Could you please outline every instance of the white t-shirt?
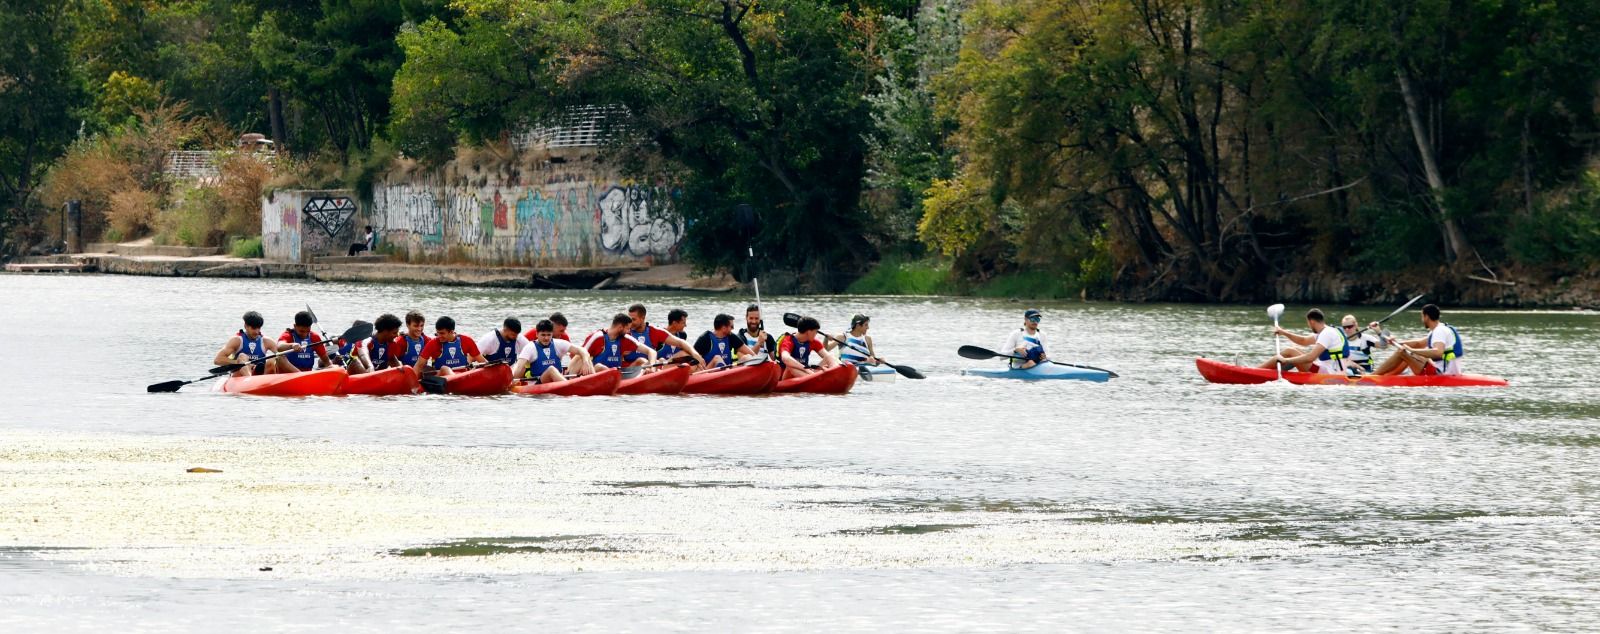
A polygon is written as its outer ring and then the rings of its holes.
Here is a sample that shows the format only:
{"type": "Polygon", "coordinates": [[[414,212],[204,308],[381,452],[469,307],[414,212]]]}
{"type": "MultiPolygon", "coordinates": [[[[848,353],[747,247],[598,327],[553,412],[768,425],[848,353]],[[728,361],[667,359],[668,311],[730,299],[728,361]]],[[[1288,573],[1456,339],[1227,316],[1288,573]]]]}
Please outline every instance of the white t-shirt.
{"type": "MultiPolygon", "coordinates": [[[[1431,347],[1438,348],[1438,344],[1443,343],[1443,350],[1448,353],[1453,350],[1457,340],[1455,333],[1447,326],[1441,322],[1431,331],[1428,342],[1431,347]]],[[[1456,375],[1461,374],[1460,363],[1459,359],[1451,361],[1437,360],[1430,360],[1440,375],[1456,375]]]]}
{"type": "MultiPolygon", "coordinates": [[[[1036,347],[1042,347],[1048,354],[1049,347],[1041,329],[1031,334],[1020,328],[1011,333],[1001,348],[1002,353],[1015,356],[1017,348],[1021,347],[1030,350],[1036,347]],[[1030,338],[1039,342],[1028,341],[1030,338]]],[[[1023,361],[1012,360],[1012,365],[1019,367],[1023,361]]]]}
{"type": "MultiPolygon", "coordinates": [[[[531,364],[537,359],[538,351],[538,346],[537,342],[529,342],[525,339],[521,340],[529,344],[521,347],[517,358],[531,364]]],[[[558,359],[563,359],[568,355],[573,344],[565,340],[557,339],[552,338],[551,346],[558,359]]],[[[562,365],[565,366],[565,360],[562,365]]]]}
{"type": "MultiPolygon", "coordinates": [[[[480,337],[474,339],[480,350],[483,355],[487,356],[497,351],[501,341],[498,328],[489,332],[480,337]]],[[[518,357],[526,347],[529,342],[524,336],[519,333],[513,342],[515,354],[518,357]]]]}
{"type": "MultiPolygon", "coordinates": [[[[1345,339],[1339,329],[1333,326],[1325,326],[1317,336],[1315,344],[1320,344],[1329,352],[1333,354],[1342,354],[1345,343],[1345,339]]],[[[1345,374],[1345,366],[1340,360],[1329,359],[1316,361],[1320,373],[1333,374],[1345,374]]]]}

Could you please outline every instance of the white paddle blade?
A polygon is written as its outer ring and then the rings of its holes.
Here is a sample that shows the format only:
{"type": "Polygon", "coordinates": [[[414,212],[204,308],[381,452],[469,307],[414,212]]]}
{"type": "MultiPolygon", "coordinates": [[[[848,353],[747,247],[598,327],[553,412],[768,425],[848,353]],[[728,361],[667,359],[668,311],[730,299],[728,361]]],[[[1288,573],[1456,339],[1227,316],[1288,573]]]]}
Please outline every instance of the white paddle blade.
{"type": "Polygon", "coordinates": [[[1277,320],[1282,316],[1285,310],[1285,305],[1281,304],[1273,304],[1267,308],[1267,313],[1270,318],[1277,320]]]}

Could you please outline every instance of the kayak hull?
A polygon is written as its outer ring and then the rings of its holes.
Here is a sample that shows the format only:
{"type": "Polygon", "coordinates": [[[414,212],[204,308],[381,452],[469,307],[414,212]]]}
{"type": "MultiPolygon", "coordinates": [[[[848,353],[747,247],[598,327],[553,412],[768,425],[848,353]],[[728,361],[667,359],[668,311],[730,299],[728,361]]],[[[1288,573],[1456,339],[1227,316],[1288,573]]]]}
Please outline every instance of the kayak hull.
{"type": "Polygon", "coordinates": [[[502,363],[463,371],[457,371],[445,376],[444,393],[465,396],[489,396],[503,394],[510,388],[512,380],[511,367],[502,363]]]}
{"type": "Polygon", "coordinates": [[[692,374],[692,368],[687,365],[676,365],[630,379],[622,380],[614,394],[623,395],[661,394],[665,395],[681,393],[692,374]]]}
{"type": "MultiPolygon", "coordinates": [[[[1362,376],[1352,377],[1341,375],[1291,371],[1283,373],[1283,380],[1298,385],[1347,385],[1389,387],[1500,387],[1510,385],[1504,378],[1467,374],[1446,376],[1438,375],[1425,376],[1409,375],[1362,376]]],[[[1271,369],[1242,367],[1206,358],[1196,358],[1196,366],[1203,378],[1212,383],[1223,384],[1262,384],[1277,380],[1278,373],[1271,369]]]]}
{"type": "Polygon", "coordinates": [[[402,366],[362,374],[350,375],[343,384],[343,393],[350,395],[389,396],[415,394],[419,388],[418,376],[414,368],[402,366]]]}
{"type": "Polygon", "coordinates": [[[779,393],[844,394],[848,393],[861,375],[854,366],[843,364],[817,373],[780,381],[774,388],[774,392],[779,393]]]}
{"type": "Polygon", "coordinates": [[[873,383],[881,383],[892,382],[897,378],[898,374],[895,370],[886,366],[859,365],[861,366],[856,366],[860,375],[860,379],[864,382],[873,383]]]}
{"type": "Polygon", "coordinates": [[[229,377],[220,384],[220,391],[226,393],[261,396],[331,396],[339,393],[348,375],[344,368],[338,367],[306,372],[271,374],[246,377],[229,377]]]}
{"type": "Polygon", "coordinates": [[[769,393],[775,386],[782,368],[776,363],[764,362],[754,365],[696,374],[689,378],[682,392],[686,394],[736,395],[751,395],[769,393]]]}
{"type": "Polygon", "coordinates": [[[512,388],[513,393],[527,395],[574,396],[601,396],[610,395],[615,392],[621,381],[621,373],[616,369],[608,369],[592,374],[552,383],[526,383],[517,385],[512,388]]]}
{"type": "Polygon", "coordinates": [[[1103,371],[1085,369],[1048,363],[1043,363],[1028,369],[997,368],[968,369],[964,371],[965,375],[992,378],[1023,380],[1072,380],[1096,382],[1107,382],[1110,378],[1110,374],[1103,371]]]}

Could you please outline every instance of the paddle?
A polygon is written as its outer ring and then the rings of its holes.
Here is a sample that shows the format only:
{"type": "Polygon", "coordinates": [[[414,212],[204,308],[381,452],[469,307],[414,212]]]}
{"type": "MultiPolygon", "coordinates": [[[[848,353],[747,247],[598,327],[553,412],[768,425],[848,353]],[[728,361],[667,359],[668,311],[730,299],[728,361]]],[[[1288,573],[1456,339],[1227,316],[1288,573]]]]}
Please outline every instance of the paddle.
{"type": "MultiPolygon", "coordinates": [[[[1014,355],[1004,354],[979,347],[970,345],[963,345],[958,348],[958,355],[968,359],[981,360],[996,358],[1003,358],[1019,360],[1025,360],[1024,357],[1014,355]]],[[[1057,365],[1102,372],[1106,373],[1111,378],[1119,378],[1118,374],[1110,370],[1087,365],[1075,364],[1051,360],[1045,361],[1057,365]]]]}
{"type": "MultiPolygon", "coordinates": [[[[348,357],[339,354],[337,350],[329,354],[331,365],[338,366],[347,366],[350,361],[354,359],[354,353],[348,357]]],[[[320,321],[308,303],[306,304],[307,312],[310,316],[313,325],[319,325],[320,321]]],[[[318,328],[318,332],[324,339],[328,339],[327,333],[318,328]]],[[[352,352],[355,352],[356,347],[352,344],[352,352]]],[[[353,344],[359,342],[350,342],[353,344]]]]}
{"type": "MultiPolygon", "coordinates": [[[[229,364],[213,367],[208,376],[189,381],[175,380],[147,386],[147,392],[154,393],[177,392],[182,386],[215,378],[226,375],[260,361],[265,361],[291,353],[286,351],[272,354],[247,362],[229,364]]],[[[373,331],[372,324],[365,322],[357,322],[340,337],[348,339],[364,339],[371,336],[373,331]]],[[[329,344],[331,340],[325,340],[313,343],[312,347],[329,344]]]]}
{"type": "MultiPolygon", "coordinates": [[[[925,375],[913,367],[893,364],[879,358],[879,363],[874,365],[880,365],[888,366],[902,376],[912,379],[926,379],[925,375]]],[[[847,341],[823,332],[825,337],[842,345],[850,348],[864,355],[873,356],[871,352],[847,341]]],[[[797,328],[801,316],[794,313],[784,313],[783,322],[790,327],[797,328]]]]}
{"type": "MultiPolygon", "coordinates": [[[[1380,327],[1387,321],[1400,314],[1425,297],[1423,293],[1411,299],[1406,303],[1385,317],[1376,322],[1380,327]]],[[[1384,334],[1380,328],[1379,333],[1381,335],[1384,334]]],[[[1368,330],[1372,330],[1369,326],[1368,330]]]]}
{"type": "MultiPolygon", "coordinates": [[[[1285,306],[1281,303],[1272,305],[1267,308],[1268,315],[1272,318],[1275,328],[1279,327],[1280,319],[1285,310],[1285,306]]],[[[1276,333],[1274,334],[1275,352],[1275,356],[1281,355],[1281,341],[1276,333]]],[[[1282,362],[1277,362],[1273,364],[1277,370],[1277,380],[1282,381],[1282,362]]]]}
{"type": "MultiPolygon", "coordinates": [[[[447,381],[445,377],[439,374],[436,368],[419,378],[419,383],[425,392],[432,394],[444,394],[447,381]]],[[[506,361],[498,360],[481,364],[470,364],[461,370],[463,371],[484,368],[499,365],[506,365],[506,361]]]]}

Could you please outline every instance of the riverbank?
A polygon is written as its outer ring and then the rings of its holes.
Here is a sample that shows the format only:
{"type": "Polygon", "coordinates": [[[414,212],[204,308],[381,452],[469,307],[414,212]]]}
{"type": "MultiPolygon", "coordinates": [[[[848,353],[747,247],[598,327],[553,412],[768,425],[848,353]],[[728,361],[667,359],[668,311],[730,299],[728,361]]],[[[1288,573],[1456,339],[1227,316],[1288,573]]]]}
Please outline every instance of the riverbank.
{"type": "Polygon", "coordinates": [[[86,253],[21,258],[4,266],[9,273],[97,273],[162,277],[301,279],[332,282],[428,284],[432,285],[574,290],[593,289],[660,290],[702,292],[730,292],[740,285],[727,275],[695,276],[689,266],[680,264],[656,266],[608,267],[496,267],[461,265],[391,263],[383,256],[332,257],[305,264],[218,255],[191,256],[86,253]]]}

